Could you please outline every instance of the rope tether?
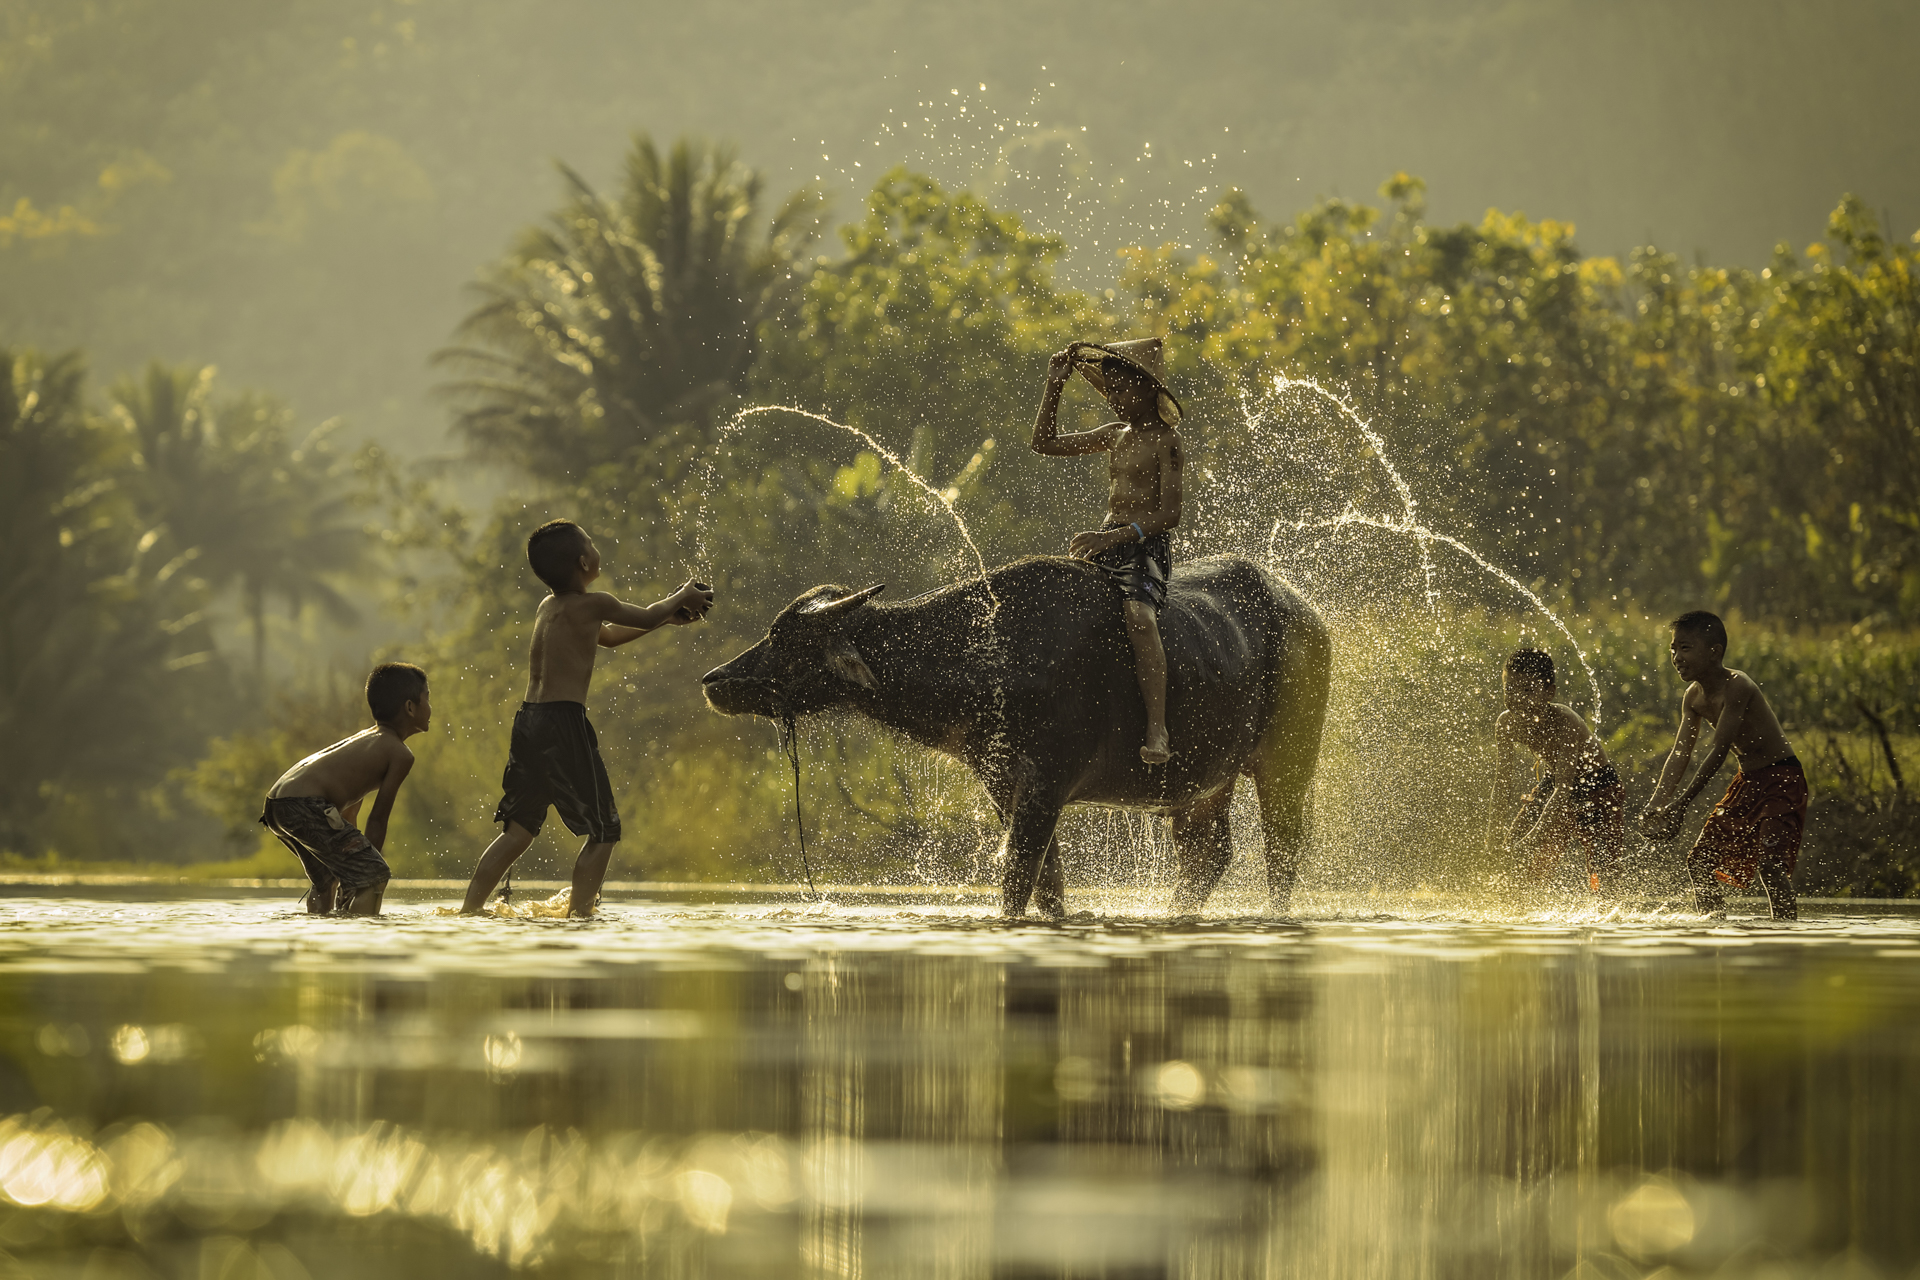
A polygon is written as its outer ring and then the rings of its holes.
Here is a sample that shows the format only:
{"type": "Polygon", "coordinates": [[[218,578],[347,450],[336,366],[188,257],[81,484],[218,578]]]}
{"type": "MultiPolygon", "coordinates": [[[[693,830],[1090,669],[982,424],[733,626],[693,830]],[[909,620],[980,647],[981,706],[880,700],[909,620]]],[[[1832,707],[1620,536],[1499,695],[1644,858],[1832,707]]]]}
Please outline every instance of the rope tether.
{"type": "Polygon", "coordinates": [[[791,762],[794,780],[796,822],[803,868],[809,893],[816,898],[820,897],[813,881],[806,847],[804,825],[801,803],[801,781],[797,734],[797,723],[795,714],[783,708],[780,720],[784,748],[791,762]]]}

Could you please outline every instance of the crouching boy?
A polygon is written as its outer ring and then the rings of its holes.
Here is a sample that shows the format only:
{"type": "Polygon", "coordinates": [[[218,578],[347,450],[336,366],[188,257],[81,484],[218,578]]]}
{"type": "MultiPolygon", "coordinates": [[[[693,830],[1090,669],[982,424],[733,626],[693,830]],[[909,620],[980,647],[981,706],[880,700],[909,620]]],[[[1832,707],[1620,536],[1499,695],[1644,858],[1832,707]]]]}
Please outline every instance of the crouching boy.
{"type": "Polygon", "coordinates": [[[1586,722],[1567,705],[1554,701],[1557,676],[1549,653],[1527,647],[1514,652],[1506,662],[1502,680],[1506,709],[1495,719],[1498,769],[1489,817],[1488,845],[1511,803],[1512,760],[1516,746],[1531,752],[1541,761],[1541,779],[1523,803],[1507,834],[1508,854],[1526,856],[1531,877],[1537,883],[1550,879],[1568,844],[1577,839],[1586,851],[1587,884],[1592,891],[1615,896],[1618,864],[1624,840],[1624,790],[1621,779],[1586,722]]]}
{"type": "Polygon", "coordinates": [[[1767,896],[1774,919],[1797,919],[1797,902],[1792,880],[1803,835],[1809,795],[1804,772],[1767,700],[1750,676],[1722,665],[1728,637],[1720,617],[1696,610],[1672,622],[1671,660],[1686,685],[1676,741],[1639,825],[1651,840],[1670,840],[1678,835],[1687,806],[1721,768],[1730,750],[1739,757],[1739,770],[1704,825],[1686,860],[1697,909],[1710,914],[1725,911],[1724,886],[1745,887],[1757,877],[1767,896]],[[1671,800],[1693,755],[1702,720],[1715,727],[1710,749],[1690,783],[1671,800]]]}
{"type": "Polygon", "coordinates": [[[367,679],[366,698],[376,724],[297,762],[270,788],[260,820],[299,858],[312,884],[307,899],[309,913],[322,914],[339,907],[357,915],[379,915],[390,872],[383,855],[390,815],[399,790],[415,760],[404,740],[428,728],[431,713],[425,672],[407,663],[387,663],[376,668],[367,679]],[[352,825],[365,795],[378,789],[364,832],[352,825]]]}

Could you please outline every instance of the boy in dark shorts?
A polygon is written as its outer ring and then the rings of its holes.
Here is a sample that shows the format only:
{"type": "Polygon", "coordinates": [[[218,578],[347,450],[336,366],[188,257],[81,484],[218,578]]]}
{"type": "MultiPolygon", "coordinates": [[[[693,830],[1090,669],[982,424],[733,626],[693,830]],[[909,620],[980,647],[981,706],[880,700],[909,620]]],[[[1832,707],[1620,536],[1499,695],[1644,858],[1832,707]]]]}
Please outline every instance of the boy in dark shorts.
{"type": "Polygon", "coordinates": [[[586,591],[601,572],[600,554],[585,530],[570,520],[554,520],[531,534],[526,548],[533,571],[553,592],[538,605],[529,656],[530,673],[526,698],[515,717],[501,799],[494,818],[505,828],[481,855],[462,906],[463,914],[478,914],[496,884],[539,833],[549,807],[557,808],[569,831],[586,838],[574,866],[568,914],[583,917],[592,915],[621,826],[595,735],[584,708],[598,649],[620,646],[665,624],[682,625],[703,619],[712,602],[712,590],[692,580],[664,600],[644,607],[621,602],[609,593],[586,591]]]}
{"type": "Polygon", "coordinates": [[[415,759],[404,740],[428,728],[431,716],[426,675],[417,665],[387,662],[371,672],[364,691],[376,724],[299,761],[270,788],[260,820],[299,858],[312,884],[306,899],[309,912],[322,915],[339,907],[357,915],[379,915],[390,872],[383,855],[391,809],[415,759]],[[365,795],[378,791],[364,834],[351,824],[365,795]]]}
{"type": "Polygon", "coordinates": [[[1049,456],[1074,456],[1105,451],[1109,454],[1110,508],[1101,530],[1076,533],[1068,553],[1099,565],[1122,597],[1125,621],[1146,709],[1147,729],[1138,755],[1148,765],[1164,764],[1172,754],[1165,720],[1167,666],[1156,618],[1164,604],[1172,566],[1170,533],[1181,517],[1183,458],[1177,427],[1183,413],[1161,379],[1162,342],[1158,338],[1105,345],[1076,342],[1050,358],[1047,383],[1030,444],[1034,451],[1049,456]],[[1057,431],[1057,411],[1065,384],[1077,368],[1121,419],[1090,431],[1061,435],[1057,431]]]}
{"type": "Polygon", "coordinates": [[[1541,763],[1541,777],[1509,827],[1505,845],[1511,855],[1528,855],[1528,870],[1537,883],[1550,878],[1570,841],[1578,839],[1586,851],[1587,885],[1594,893],[1616,894],[1616,873],[1624,839],[1624,786],[1596,736],[1573,708],[1552,700],[1557,687],[1553,659],[1543,651],[1524,647],[1510,656],[1502,673],[1505,708],[1495,720],[1498,768],[1490,811],[1487,841],[1491,847],[1497,825],[1511,804],[1512,761],[1516,745],[1533,753],[1541,763]]]}
{"type": "Polygon", "coordinates": [[[1809,795],[1804,772],[1766,698],[1748,674],[1723,666],[1728,634],[1720,617],[1696,610],[1673,620],[1670,653],[1674,667],[1685,682],[1679,729],[1659,783],[1639,822],[1649,839],[1670,840],[1678,836],[1687,806],[1721,768],[1730,750],[1739,757],[1739,770],[1703,827],[1686,860],[1697,909],[1710,915],[1725,912],[1724,886],[1744,886],[1759,878],[1774,919],[1797,919],[1797,899],[1792,880],[1803,836],[1809,795]],[[1690,783],[1670,801],[1694,753],[1702,720],[1715,727],[1710,750],[1690,783]]]}

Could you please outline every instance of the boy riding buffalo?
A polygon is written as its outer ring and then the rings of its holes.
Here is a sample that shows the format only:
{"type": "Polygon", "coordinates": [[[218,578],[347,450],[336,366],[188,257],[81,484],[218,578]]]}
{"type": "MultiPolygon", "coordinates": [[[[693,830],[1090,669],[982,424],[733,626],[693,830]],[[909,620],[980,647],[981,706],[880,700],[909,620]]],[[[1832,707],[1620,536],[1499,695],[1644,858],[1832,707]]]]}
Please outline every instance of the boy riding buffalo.
{"type": "Polygon", "coordinates": [[[1166,723],[1167,663],[1158,627],[1172,569],[1170,533],[1181,518],[1183,459],[1178,427],[1182,409],[1160,379],[1161,340],[1149,339],[1108,345],[1076,342],[1050,358],[1047,383],[1030,444],[1035,452],[1050,456],[1074,456],[1104,451],[1109,454],[1110,499],[1108,515],[1100,530],[1079,532],[1072,537],[1068,554],[1097,563],[1123,597],[1126,625],[1147,715],[1146,735],[1138,755],[1147,765],[1163,765],[1172,755],[1166,723]],[[1077,368],[1121,419],[1084,432],[1058,435],[1056,417],[1064,386],[1077,368]]]}

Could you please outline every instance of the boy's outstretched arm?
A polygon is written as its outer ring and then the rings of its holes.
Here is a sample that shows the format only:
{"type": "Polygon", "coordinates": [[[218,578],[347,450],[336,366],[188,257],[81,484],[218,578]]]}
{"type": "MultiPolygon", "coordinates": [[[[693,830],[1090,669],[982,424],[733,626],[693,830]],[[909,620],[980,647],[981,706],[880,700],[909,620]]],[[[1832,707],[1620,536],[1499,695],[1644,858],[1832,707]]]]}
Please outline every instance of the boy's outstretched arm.
{"type": "Polygon", "coordinates": [[[1670,751],[1653,794],[1642,811],[1641,824],[1651,835],[1670,824],[1674,810],[1667,802],[1679,785],[1692,758],[1698,738],[1701,716],[1693,704],[1694,685],[1683,694],[1681,716],[1674,745],[1670,751]]]}
{"type": "Polygon", "coordinates": [[[1064,387],[1071,374],[1075,344],[1049,358],[1048,379],[1029,446],[1037,453],[1050,456],[1075,456],[1103,451],[1109,447],[1116,424],[1107,424],[1087,432],[1071,433],[1063,437],[1057,433],[1057,411],[1064,387]]]}
{"type": "Polygon", "coordinates": [[[625,603],[607,593],[597,593],[602,606],[601,625],[598,642],[602,647],[614,647],[624,644],[664,625],[682,625],[702,621],[713,600],[713,590],[691,579],[673,594],[648,606],[638,606],[625,603]]]}
{"type": "Polygon", "coordinates": [[[1511,806],[1511,783],[1514,749],[1513,742],[1506,730],[1506,713],[1502,712],[1496,719],[1495,734],[1497,764],[1489,806],[1485,847],[1490,852],[1494,846],[1494,836],[1502,817],[1511,806]]]}
{"type": "Polygon", "coordinates": [[[414,762],[411,752],[397,747],[391,758],[369,816],[364,832],[369,842],[384,854],[390,816],[399,790],[409,773],[414,762]]]}

